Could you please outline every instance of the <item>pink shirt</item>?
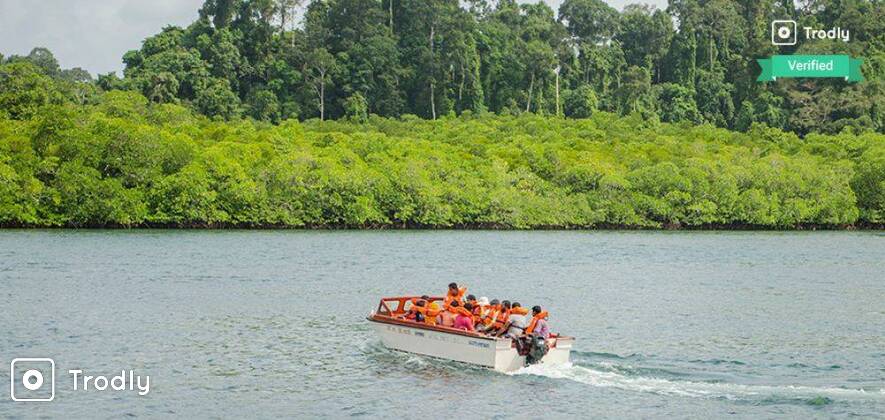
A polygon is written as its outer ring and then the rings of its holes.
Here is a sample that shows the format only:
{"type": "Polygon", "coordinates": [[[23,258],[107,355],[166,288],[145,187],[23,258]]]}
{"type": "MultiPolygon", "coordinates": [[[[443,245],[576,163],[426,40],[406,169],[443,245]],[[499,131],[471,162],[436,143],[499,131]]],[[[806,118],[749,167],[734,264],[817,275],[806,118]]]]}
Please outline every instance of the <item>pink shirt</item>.
{"type": "Polygon", "coordinates": [[[467,330],[468,331],[474,331],[474,327],[472,317],[459,314],[455,319],[454,328],[467,330]]]}

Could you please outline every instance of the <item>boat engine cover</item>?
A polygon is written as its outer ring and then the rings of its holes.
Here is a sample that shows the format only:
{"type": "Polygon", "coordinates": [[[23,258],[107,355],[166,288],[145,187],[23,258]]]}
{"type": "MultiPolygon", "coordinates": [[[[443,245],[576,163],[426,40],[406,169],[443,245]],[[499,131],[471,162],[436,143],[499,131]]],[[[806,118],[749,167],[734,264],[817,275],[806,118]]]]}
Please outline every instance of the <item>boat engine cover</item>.
{"type": "Polygon", "coordinates": [[[526,365],[537,364],[546,355],[549,349],[546,343],[546,341],[538,336],[533,335],[530,339],[528,347],[528,353],[526,356],[526,365]]]}

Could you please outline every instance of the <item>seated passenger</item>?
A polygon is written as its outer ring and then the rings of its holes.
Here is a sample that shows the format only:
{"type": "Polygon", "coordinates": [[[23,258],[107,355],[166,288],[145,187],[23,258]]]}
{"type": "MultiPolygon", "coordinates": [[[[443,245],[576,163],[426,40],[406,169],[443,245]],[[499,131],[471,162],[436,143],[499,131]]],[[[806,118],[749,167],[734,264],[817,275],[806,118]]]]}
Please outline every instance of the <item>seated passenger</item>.
{"type": "Polygon", "coordinates": [[[527,308],[521,307],[520,303],[516,302],[514,302],[511,307],[511,314],[526,315],[528,315],[529,311],[527,308]]]}
{"type": "Polygon", "coordinates": [[[474,308],[477,304],[477,300],[475,296],[471,294],[469,295],[467,295],[465,299],[465,303],[470,303],[474,308]]]}
{"type": "Polygon", "coordinates": [[[459,315],[463,315],[472,317],[472,313],[469,311],[462,305],[457,301],[452,301],[449,306],[444,311],[449,312],[455,317],[459,315]]]}
{"type": "Polygon", "coordinates": [[[464,296],[466,292],[466,287],[459,287],[454,281],[448,285],[448,291],[444,299],[443,307],[447,308],[452,301],[457,301],[460,303],[462,303],[464,296]]]}
{"type": "MultiPolygon", "coordinates": [[[[475,331],[472,313],[473,305],[468,302],[462,307],[463,311],[458,312],[455,319],[454,328],[461,329],[469,331],[475,331]]],[[[453,308],[458,304],[453,302],[453,308]]]]}
{"type": "Polygon", "coordinates": [[[481,323],[477,326],[477,330],[481,332],[486,332],[493,327],[494,320],[498,315],[499,310],[500,312],[500,304],[497,299],[493,299],[488,306],[486,313],[481,317],[481,323]]]}
{"type": "Polygon", "coordinates": [[[440,312],[439,317],[439,325],[447,327],[453,327],[457,313],[456,309],[458,304],[458,303],[454,301],[449,303],[448,307],[440,312]]]}
{"type": "Polygon", "coordinates": [[[436,302],[432,302],[429,297],[429,296],[425,295],[418,299],[413,299],[412,301],[413,305],[411,309],[423,315],[422,321],[429,325],[436,325],[439,321],[440,308],[436,302]]]}
{"type": "Polygon", "coordinates": [[[517,302],[514,302],[511,307],[511,312],[504,330],[504,337],[515,339],[522,335],[523,335],[528,323],[526,317],[528,311],[517,302]]]}
{"type": "Polygon", "coordinates": [[[405,319],[410,320],[417,322],[424,322],[425,318],[424,314],[421,312],[425,312],[426,301],[422,300],[413,301],[411,306],[404,316],[405,319]]]}
{"type": "Polygon", "coordinates": [[[473,306],[474,322],[475,325],[481,323],[483,318],[486,316],[489,310],[489,301],[487,297],[480,297],[477,301],[473,306]]]}
{"type": "Polygon", "coordinates": [[[441,309],[438,303],[434,301],[431,301],[430,297],[427,295],[422,295],[421,299],[429,303],[428,307],[429,309],[438,311],[441,310],[441,309]]]}
{"type": "Polygon", "coordinates": [[[487,333],[491,335],[501,336],[506,331],[505,327],[510,314],[511,306],[510,301],[504,300],[501,305],[501,307],[496,316],[492,324],[491,328],[487,329],[487,333]]]}
{"type": "Polygon", "coordinates": [[[524,332],[528,335],[536,335],[544,339],[549,338],[550,334],[549,326],[547,320],[548,312],[542,310],[541,306],[534,306],[532,309],[533,316],[528,326],[524,332]]]}

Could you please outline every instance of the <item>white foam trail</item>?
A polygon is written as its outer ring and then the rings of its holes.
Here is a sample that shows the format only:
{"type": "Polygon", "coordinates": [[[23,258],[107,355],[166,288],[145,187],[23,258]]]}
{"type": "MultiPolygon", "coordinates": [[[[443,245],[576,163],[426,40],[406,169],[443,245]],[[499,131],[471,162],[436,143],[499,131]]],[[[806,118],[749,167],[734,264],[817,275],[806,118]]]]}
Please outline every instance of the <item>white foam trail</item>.
{"type": "Polygon", "coordinates": [[[408,357],[405,362],[408,365],[415,365],[423,367],[423,366],[427,366],[428,364],[427,360],[419,356],[415,355],[408,355],[408,357]]]}
{"type": "Polygon", "coordinates": [[[823,397],[845,399],[885,399],[885,388],[878,392],[859,389],[852,389],[829,387],[749,385],[725,383],[713,383],[671,380],[649,377],[631,377],[611,372],[600,371],[569,363],[558,365],[533,365],[511,373],[513,375],[521,375],[525,374],[570,380],[594,386],[615,388],[624,390],[693,397],[722,398],[737,400],[768,397],[809,398],[823,397]]]}

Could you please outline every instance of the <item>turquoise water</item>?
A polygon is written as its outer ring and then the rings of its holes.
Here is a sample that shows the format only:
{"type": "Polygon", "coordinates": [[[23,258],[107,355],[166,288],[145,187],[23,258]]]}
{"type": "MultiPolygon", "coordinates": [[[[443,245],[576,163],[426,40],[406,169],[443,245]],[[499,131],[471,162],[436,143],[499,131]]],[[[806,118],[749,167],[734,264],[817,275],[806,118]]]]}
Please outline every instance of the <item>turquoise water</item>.
{"type": "Polygon", "coordinates": [[[766,233],[754,232],[540,232],[406,231],[336,232],[262,231],[0,231],[0,361],[3,365],[0,417],[60,416],[81,418],[158,417],[374,417],[421,413],[475,413],[480,417],[774,417],[882,417],[885,405],[885,234],[873,232],[766,233]],[[553,329],[578,337],[571,366],[534,367],[509,375],[384,349],[364,318],[381,296],[442,291],[450,280],[467,284],[472,293],[549,307],[553,329]],[[12,402],[7,391],[9,362],[15,357],[52,357],[57,364],[56,400],[46,403],[12,402]],[[76,368],[109,376],[125,368],[151,377],[151,393],[74,391],[67,370],[76,368]]]}

